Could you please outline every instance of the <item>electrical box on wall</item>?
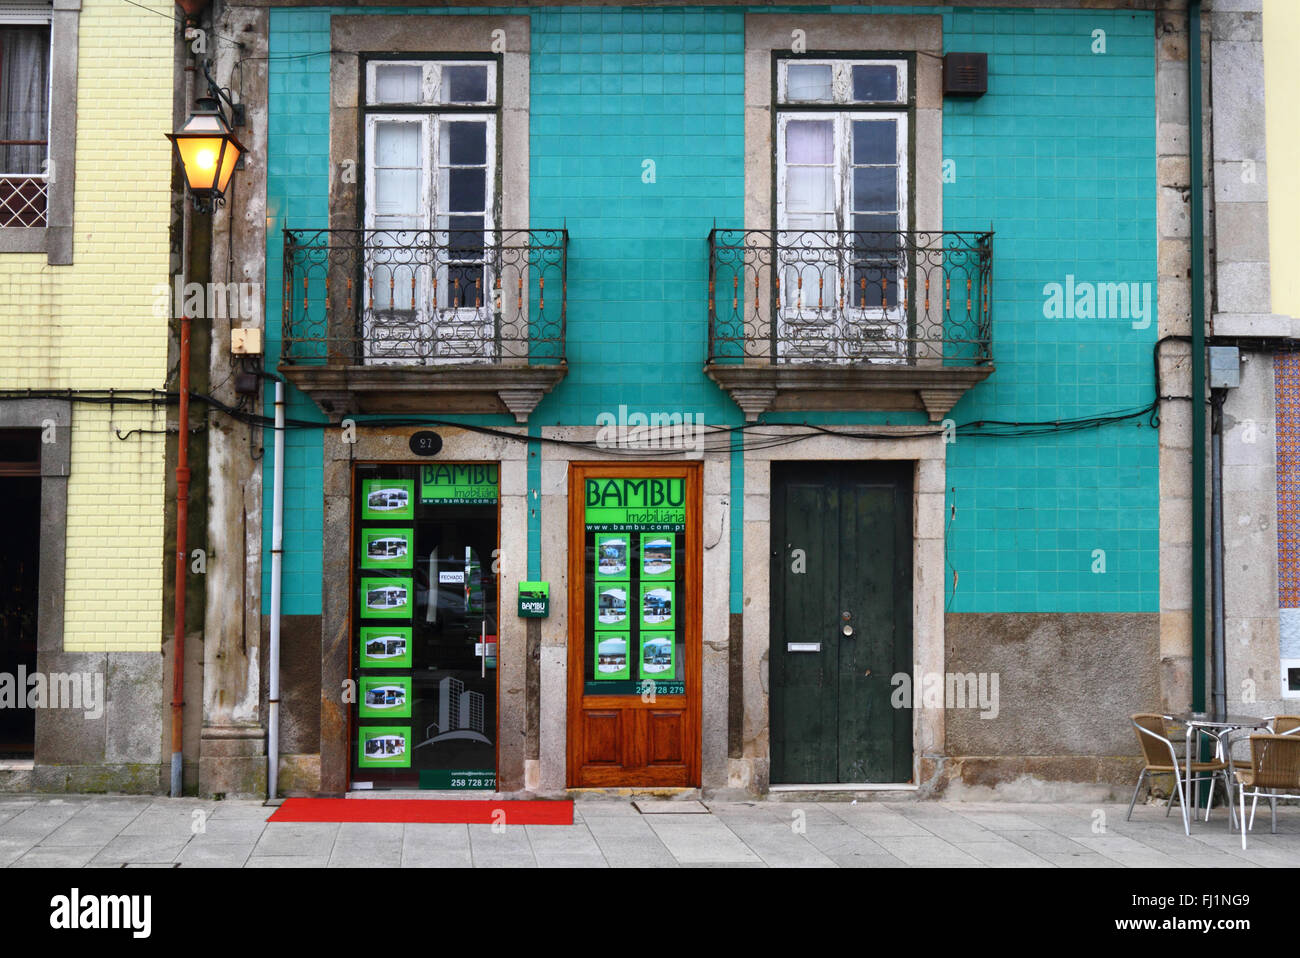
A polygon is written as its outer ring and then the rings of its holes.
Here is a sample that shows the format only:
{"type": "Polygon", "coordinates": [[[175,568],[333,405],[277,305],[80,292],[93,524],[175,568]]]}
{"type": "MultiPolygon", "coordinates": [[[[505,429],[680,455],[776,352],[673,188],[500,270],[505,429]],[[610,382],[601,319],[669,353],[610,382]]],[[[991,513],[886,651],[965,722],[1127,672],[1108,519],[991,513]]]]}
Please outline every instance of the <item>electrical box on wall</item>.
{"type": "Polygon", "coordinates": [[[261,330],[256,328],[237,328],[231,328],[231,352],[235,355],[262,355],[262,349],[261,330]]]}
{"type": "Polygon", "coordinates": [[[1236,388],[1240,386],[1240,356],[1238,347],[1220,346],[1211,346],[1208,351],[1209,355],[1209,384],[1212,389],[1236,388]]]}
{"type": "Polygon", "coordinates": [[[944,56],[943,65],[943,91],[945,97],[980,97],[988,91],[988,61],[986,53],[949,53],[944,56]]]}

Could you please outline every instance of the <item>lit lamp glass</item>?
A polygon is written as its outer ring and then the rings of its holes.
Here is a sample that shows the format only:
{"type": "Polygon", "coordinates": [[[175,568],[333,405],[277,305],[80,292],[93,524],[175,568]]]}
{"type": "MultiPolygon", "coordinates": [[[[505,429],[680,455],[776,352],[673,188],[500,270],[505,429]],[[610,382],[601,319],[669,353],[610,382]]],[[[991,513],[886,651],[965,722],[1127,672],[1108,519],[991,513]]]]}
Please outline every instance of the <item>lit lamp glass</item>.
{"type": "Polygon", "coordinates": [[[166,136],[173,144],[177,156],[181,161],[187,185],[198,209],[209,210],[224,203],[224,195],[238,160],[244,152],[244,147],[233,134],[220,110],[218,102],[212,98],[200,98],[194,112],[180,130],[166,136]]]}

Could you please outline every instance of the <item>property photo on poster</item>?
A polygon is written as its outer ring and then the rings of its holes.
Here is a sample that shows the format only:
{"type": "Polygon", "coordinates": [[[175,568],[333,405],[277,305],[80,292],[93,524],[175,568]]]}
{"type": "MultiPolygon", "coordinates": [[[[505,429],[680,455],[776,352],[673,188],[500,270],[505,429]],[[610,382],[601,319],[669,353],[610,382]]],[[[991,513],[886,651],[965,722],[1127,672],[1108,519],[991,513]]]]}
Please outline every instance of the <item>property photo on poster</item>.
{"type": "Polygon", "coordinates": [[[362,479],[362,518],[366,520],[413,520],[415,506],[414,489],[414,480],[406,479],[362,479]]]}
{"type": "Polygon", "coordinates": [[[359,717],[364,718],[410,718],[412,705],[412,680],[410,676],[361,676],[359,683],[359,717]]]}
{"type": "Polygon", "coordinates": [[[359,631],[360,652],[359,663],[361,669],[410,669],[412,665],[411,627],[379,626],[362,626],[359,631]]]}
{"type": "Polygon", "coordinates": [[[627,579],[629,572],[629,536],[625,534],[597,534],[596,539],[596,551],[597,555],[596,570],[598,579],[627,579]]]}
{"type": "Polygon", "coordinates": [[[672,537],[653,534],[641,534],[641,579],[671,579],[675,578],[674,557],[674,545],[672,537]]]}
{"type": "Polygon", "coordinates": [[[366,528],[361,531],[361,559],[360,564],[362,568],[384,568],[407,569],[413,568],[412,531],[408,528],[373,528],[366,528]]]}
{"type": "Polygon", "coordinates": [[[642,584],[640,592],[641,596],[640,610],[642,630],[673,630],[675,626],[675,602],[672,585],[668,584],[652,584],[642,584]]]}
{"type": "Polygon", "coordinates": [[[675,679],[674,644],[675,635],[671,634],[663,634],[643,633],[641,637],[641,652],[639,664],[639,677],[643,679],[675,679]]]}
{"type": "Polygon", "coordinates": [[[601,680],[626,679],[630,677],[629,649],[630,637],[628,632],[597,636],[596,647],[596,661],[594,679],[601,680]]]}
{"type": "Polygon", "coordinates": [[[394,578],[377,578],[365,577],[360,580],[360,604],[361,616],[367,618],[387,618],[410,619],[414,596],[413,581],[410,577],[394,578]]]}
{"type": "Polygon", "coordinates": [[[596,590],[595,629],[600,630],[626,630],[628,626],[628,590],[625,583],[601,586],[596,590]]]}
{"type": "Polygon", "coordinates": [[[358,731],[358,766],[363,767],[410,767],[411,762],[410,733],[410,726],[382,726],[380,727],[361,727],[358,731]]]}

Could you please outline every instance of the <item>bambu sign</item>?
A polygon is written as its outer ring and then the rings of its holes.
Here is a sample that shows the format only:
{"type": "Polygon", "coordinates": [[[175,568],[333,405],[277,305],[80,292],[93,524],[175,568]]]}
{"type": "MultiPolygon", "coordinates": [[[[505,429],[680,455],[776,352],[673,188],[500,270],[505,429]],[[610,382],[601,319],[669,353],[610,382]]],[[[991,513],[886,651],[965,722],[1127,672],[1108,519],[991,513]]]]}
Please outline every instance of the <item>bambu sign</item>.
{"type": "Polygon", "coordinates": [[[422,505],[494,505],[498,502],[499,468],[496,463],[440,463],[435,465],[422,466],[420,470],[420,501],[422,505]]]}
{"type": "Polygon", "coordinates": [[[662,478],[594,478],[585,480],[585,523],[589,531],[685,531],[685,483],[682,477],[662,478]]]}

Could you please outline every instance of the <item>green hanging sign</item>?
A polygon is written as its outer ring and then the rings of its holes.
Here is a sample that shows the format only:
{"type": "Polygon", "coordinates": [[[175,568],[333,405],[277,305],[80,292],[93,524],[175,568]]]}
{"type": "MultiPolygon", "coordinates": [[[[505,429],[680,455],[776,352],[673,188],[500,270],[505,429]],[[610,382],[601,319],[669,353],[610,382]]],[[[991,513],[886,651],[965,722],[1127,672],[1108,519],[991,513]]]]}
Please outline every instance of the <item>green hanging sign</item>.
{"type": "Polygon", "coordinates": [[[499,466],[494,463],[439,463],[420,467],[420,504],[425,505],[495,505],[498,501],[499,477],[499,466]]]}
{"type": "Polygon", "coordinates": [[[601,532],[633,530],[638,531],[685,532],[685,481],[683,477],[646,478],[590,478],[585,481],[585,521],[587,530],[601,532]]]}
{"type": "Polygon", "coordinates": [[[518,616],[523,617],[545,618],[549,616],[549,583],[544,581],[524,581],[519,584],[518,601],[518,616]]]}

